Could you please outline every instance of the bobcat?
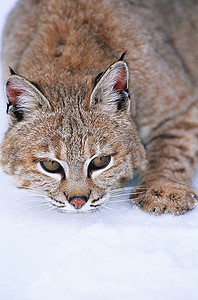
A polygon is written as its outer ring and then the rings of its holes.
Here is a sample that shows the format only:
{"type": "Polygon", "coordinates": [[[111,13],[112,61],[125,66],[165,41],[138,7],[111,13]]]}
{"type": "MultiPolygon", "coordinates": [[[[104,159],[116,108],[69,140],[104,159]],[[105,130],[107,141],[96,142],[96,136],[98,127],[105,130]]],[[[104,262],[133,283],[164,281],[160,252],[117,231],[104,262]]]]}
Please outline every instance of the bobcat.
{"type": "Polygon", "coordinates": [[[196,201],[196,193],[190,186],[196,168],[198,149],[198,92],[196,87],[198,80],[198,2],[191,0],[44,0],[20,0],[9,16],[4,30],[2,56],[3,80],[6,84],[7,108],[9,119],[9,128],[4,138],[1,148],[1,164],[6,172],[14,176],[18,187],[34,190],[48,197],[49,202],[63,211],[93,211],[108,201],[111,190],[122,185],[140,171],[140,186],[136,187],[131,196],[131,201],[145,211],[160,214],[168,212],[177,215],[193,209],[196,201]]]}

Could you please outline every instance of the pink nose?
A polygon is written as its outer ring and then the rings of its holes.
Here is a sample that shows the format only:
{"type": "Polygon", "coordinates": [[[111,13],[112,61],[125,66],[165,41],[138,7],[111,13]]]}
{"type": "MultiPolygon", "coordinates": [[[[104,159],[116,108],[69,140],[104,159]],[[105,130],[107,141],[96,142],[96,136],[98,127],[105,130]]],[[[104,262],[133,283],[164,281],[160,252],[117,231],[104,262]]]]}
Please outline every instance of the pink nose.
{"type": "Polygon", "coordinates": [[[72,197],[70,201],[68,202],[71,203],[73,206],[74,204],[75,209],[79,209],[87,202],[85,198],[86,197],[72,197]]]}

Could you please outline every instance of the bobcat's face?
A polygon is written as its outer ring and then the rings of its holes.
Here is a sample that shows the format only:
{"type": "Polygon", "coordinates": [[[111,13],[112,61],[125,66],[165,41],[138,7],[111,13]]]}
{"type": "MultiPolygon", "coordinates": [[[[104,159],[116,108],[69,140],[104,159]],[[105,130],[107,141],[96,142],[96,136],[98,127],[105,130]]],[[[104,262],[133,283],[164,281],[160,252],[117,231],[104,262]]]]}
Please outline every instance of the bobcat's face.
{"type": "Polygon", "coordinates": [[[10,75],[7,84],[7,94],[9,102],[10,127],[3,141],[1,162],[7,172],[15,176],[17,185],[24,188],[35,190],[46,196],[50,203],[65,211],[84,211],[93,210],[105,203],[109,197],[109,193],[112,188],[121,184],[133,176],[135,170],[141,167],[145,161],[144,152],[130,115],[130,102],[127,90],[127,80],[128,74],[126,64],[120,61],[109,68],[98,82],[91,95],[82,95],[80,88],[69,94],[64,88],[60,94],[65,95],[64,99],[58,99],[57,108],[52,108],[51,104],[33,85],[23,78],[17,75],[10,75]]]}

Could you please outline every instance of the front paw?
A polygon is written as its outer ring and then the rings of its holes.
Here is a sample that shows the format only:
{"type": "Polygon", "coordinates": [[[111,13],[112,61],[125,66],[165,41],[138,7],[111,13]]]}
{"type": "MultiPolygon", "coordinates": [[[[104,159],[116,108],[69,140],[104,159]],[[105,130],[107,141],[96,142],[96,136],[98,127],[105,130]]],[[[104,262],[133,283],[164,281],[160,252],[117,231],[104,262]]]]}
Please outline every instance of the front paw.
{"type": "Polygon", "coordinates": [[[163,213],[170,213],[174,215],[184,214],[184,213],[193,209],[197,200],[197,196],[194,190],[188,186],[173,182],[165,180],[161,180],[159,181],[154,181],[146,185],[141,186],[143,187],[138,187],[133,190],[130,198],[134,204],[138,205],[141,209],[147,212],[151,212],[156,215],[160,215],[163,213]]]}

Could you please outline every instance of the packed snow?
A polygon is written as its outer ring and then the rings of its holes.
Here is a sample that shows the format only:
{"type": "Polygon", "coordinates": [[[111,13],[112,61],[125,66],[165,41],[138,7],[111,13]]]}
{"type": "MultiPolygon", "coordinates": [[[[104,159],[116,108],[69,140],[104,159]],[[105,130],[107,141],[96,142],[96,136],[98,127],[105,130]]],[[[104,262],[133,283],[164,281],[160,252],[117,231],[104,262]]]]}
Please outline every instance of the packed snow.
{"type": "MultiPolygon", "coordinates": [[[[113,198],[114,201],[122,199],[122,202],[112,202],[108,204],[109,208],[96,213],[82,214],[65,214],[53,210],[39,198],[29,192],[17,189],[12,182],[12,178],[5,174],[0,168],[0,300],[50,300],[55,299],[78,300],[147,300],[151,299],[188,300],[198,299],[198,208],[184,215],[178,216],[165,215],[157,217],[143,212],[131,205],[127,195],[113,198]]],[[[6,100],[1,90],[0,113],[0,137],[1,141],[7,128],[6,100]]],[[[0,20],[1,32],[7,14],[16,1],[12,0],[8,0],[0,2],[0,20]]],[[[196,177],[194,183],[198,188],[196,177]]]]}

